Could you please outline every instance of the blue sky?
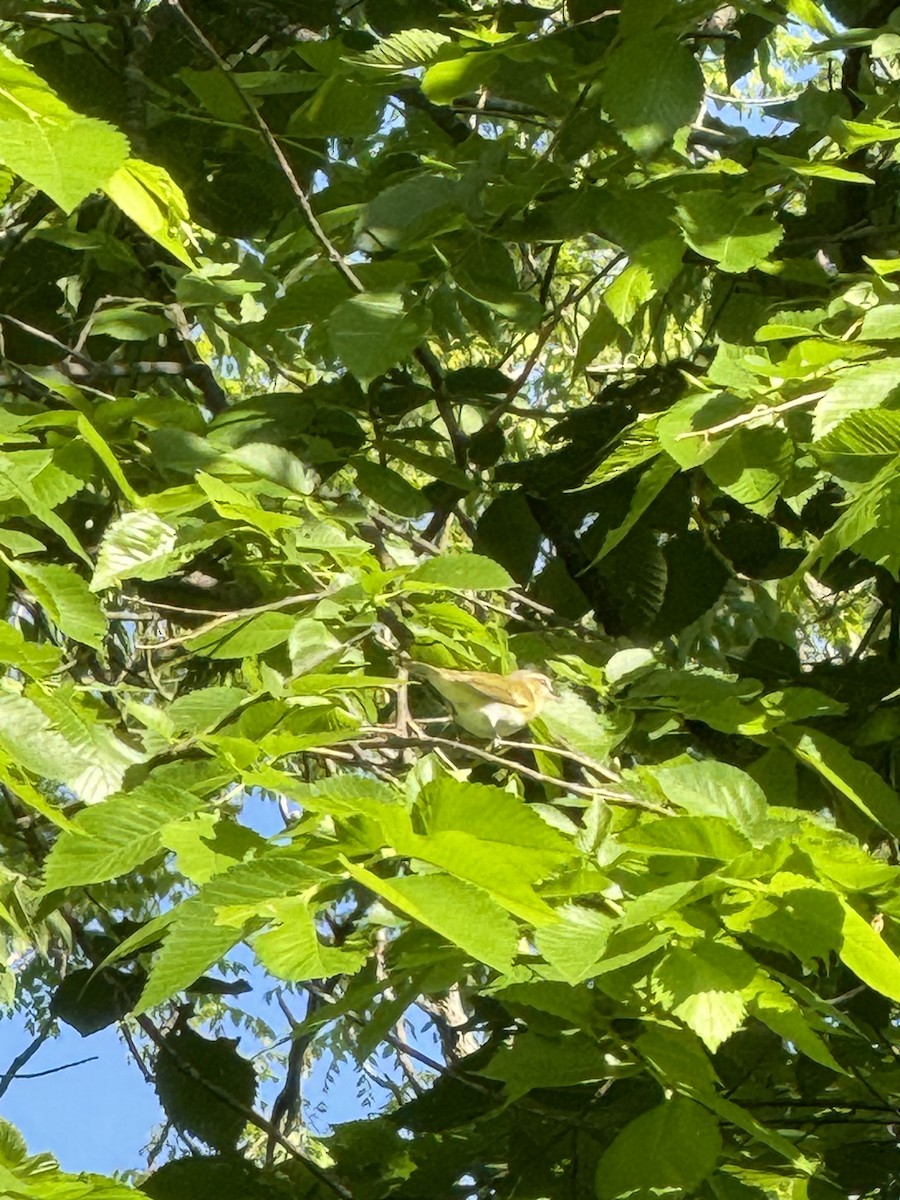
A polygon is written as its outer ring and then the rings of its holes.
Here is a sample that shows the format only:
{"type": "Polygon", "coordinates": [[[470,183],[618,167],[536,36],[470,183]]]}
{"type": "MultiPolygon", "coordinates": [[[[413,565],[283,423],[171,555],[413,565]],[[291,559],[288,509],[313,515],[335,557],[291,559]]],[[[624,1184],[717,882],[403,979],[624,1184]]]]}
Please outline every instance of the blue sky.
{"type": "MultiPolygon", "coordinates": [[[[0,1101],[0,1115],[21,1130],[32,1153],[50,1151],[66,1171],[107,1174],[141,1167],[152,1132],[163,1124],[163,1114],[153,1088],[146,1083],[115,1027],[84,1038],[69,1026],[61,1025],[59,1037],[48,1040],[23,1069],[23,1073],[41,1072],[95,1055],[98,1059],[43,1078],[16,1078],[0,1101]]],[[[341,1064],[336,1071],[330,1055],[323,1055],[313,1066],[304,1088],[312,1128],[321,1134],[327,1130],[324,1118],[314,1111],[320,1100],[326,1102],[328,1119],[336,1123],[358,1118],[370,1112],[357,1095],[360,1072],[353,1063],[341,1064]]],[[[246,977],[254,989],[240,998],[241,1007],[264,1019],[280,1037],[287,1034],[287,1022],[278,1005],[267,1000],[264,993],[273,986],[271,978],[252,968],[246,977]]],[[[34,1038],[18,1015],[0,1021],[0,1076],[34,1038]]],[[[267,837],[282,831],[283,824],[275,802],[248,796],[241,820],[267,837]]],[[[241,1031],[240,1053],[251,1054],[260,1047],[246,1031],[241,1031]]],[[[270,1106],[278,1087],[272,1084],[261,1088],[260,1099],[270,1106]]],[[[433,1049],[429,1034],[421,1034],[417,1040],[425,1052],[433,1049]]],[[[251,966],[253,959],[248,950],[230,956],[251,966]]],[[[377,1103],[384,1099],[384,1092],[372,1085],[377,1103]]],[[[300,1018],[304,1007],[300,999],[292,1007],[300,1018]]]]}

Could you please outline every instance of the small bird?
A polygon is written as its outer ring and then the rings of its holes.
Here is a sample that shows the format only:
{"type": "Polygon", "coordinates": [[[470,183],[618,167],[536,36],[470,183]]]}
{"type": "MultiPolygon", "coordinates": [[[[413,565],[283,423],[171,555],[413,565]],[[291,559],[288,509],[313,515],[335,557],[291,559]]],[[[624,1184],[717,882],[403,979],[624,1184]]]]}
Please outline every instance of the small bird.
{"type": "Polygon", "coordinates": [[[487,672],[447,669],[420,662],[412,662],[409,670],[422,674],[452,708],[457,723],[474,736],[492,740],[498,737],[506,737],[522,729],[539,715],[548,699],[555,698],[552,681],[542,673],[525,669],[516,670],[507,675],[487,672]]]}

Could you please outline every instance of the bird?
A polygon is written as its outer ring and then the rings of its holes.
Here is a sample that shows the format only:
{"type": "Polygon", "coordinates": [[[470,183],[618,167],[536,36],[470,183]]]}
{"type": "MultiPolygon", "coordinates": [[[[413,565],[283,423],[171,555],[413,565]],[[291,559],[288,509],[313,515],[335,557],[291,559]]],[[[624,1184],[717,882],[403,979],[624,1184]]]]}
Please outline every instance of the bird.
{"type": "Polygon", "coordinates": [[[539,715],[547,701],[556,697],[552,682],[545,674],[529,669],[516,670],[507,675],[490,672],[448,669],[421,662],[412,662],[409,669],[422,675],[449,704],[459,725],[476,737],[492,740],[507,737],[521,730],[539,715]]]}

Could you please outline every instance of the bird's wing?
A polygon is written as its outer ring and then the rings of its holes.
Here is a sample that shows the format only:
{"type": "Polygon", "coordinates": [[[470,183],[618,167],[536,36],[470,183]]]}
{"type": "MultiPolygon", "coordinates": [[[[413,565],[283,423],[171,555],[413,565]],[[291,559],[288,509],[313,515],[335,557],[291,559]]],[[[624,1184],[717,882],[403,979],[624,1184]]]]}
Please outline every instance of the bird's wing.
{"type": "Polygon", "coordinates": [[[442,668],[430,668],[429,675],[440,691],[442,685],[448,685],[454,689],[462,688],[477,698],[515,704],[518,698],[518,690],[508,678],[500,674],[485,672],[458,671],[442,668]]]}

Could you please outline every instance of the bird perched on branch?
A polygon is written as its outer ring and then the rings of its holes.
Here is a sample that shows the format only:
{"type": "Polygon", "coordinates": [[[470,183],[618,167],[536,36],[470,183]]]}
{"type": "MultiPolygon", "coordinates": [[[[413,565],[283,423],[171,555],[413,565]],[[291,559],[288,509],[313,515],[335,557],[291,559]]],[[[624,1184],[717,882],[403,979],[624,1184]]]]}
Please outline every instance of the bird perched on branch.
{"type": "Polygon", "coordinates": [[[539,715],[548,699],[555,698],[552,681],[542,673],[526,669],[516,670],[507,675],[488,672],[446,669],[419,662],[411,662],[409,670],[422,675],[452,708],[457,723],[474,736],[487,739],[506,737],[522,729],[539,715]]]}

